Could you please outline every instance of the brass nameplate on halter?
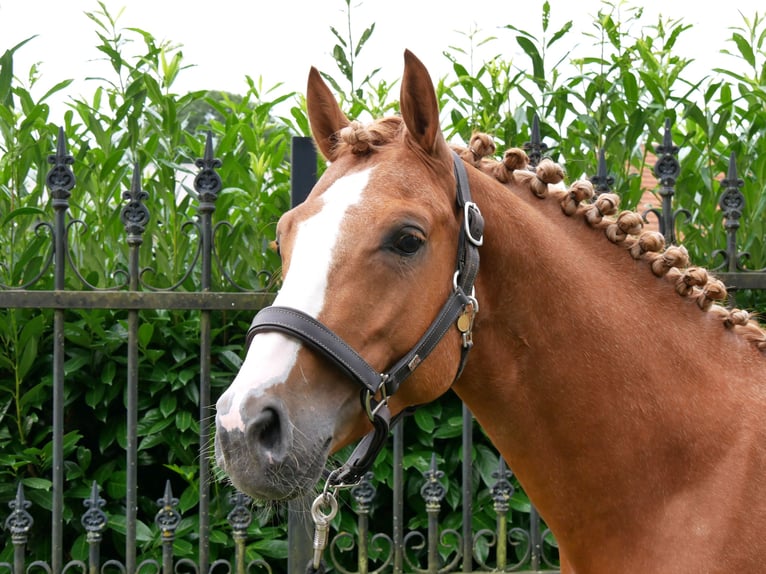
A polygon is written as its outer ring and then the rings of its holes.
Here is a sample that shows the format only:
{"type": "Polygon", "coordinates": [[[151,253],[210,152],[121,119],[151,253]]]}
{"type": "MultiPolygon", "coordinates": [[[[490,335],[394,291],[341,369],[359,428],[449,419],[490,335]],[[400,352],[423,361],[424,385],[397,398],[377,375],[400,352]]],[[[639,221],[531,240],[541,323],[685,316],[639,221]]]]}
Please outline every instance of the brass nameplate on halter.
{"type": "Polygon", "coordinates": [[[456,323],[458,330],[462,333],[467,333],[471,331],[473,323],[474,315],[474,307],[472,303],[466,305],[462,314],[458,318],[456,323]]]}

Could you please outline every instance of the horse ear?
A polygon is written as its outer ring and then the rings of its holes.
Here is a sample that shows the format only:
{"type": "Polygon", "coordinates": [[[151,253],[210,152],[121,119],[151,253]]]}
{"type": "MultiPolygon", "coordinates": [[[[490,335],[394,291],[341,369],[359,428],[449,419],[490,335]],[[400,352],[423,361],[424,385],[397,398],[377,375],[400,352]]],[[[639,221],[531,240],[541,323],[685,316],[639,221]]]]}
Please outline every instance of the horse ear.
{"type": "Polygon", "coordinates": [[[438,156],[450,152],[440,128],[438,104],[430,75],[422,62],[410,50],[404,50],[405,66],[401,85],[400,106],[402,117],[409,132],[417,144],[428,154],[432,156],[438,156]]]}
{"type": "Polygon", "coordinates": [[[317,146],[327,160],[333,161],[335,157],[335,145],[338,132],[351,123],[340,108],[332,93],[316,68],[312,67],[309,74],[307,89],[307,110],[312,133],[317,146]]]}

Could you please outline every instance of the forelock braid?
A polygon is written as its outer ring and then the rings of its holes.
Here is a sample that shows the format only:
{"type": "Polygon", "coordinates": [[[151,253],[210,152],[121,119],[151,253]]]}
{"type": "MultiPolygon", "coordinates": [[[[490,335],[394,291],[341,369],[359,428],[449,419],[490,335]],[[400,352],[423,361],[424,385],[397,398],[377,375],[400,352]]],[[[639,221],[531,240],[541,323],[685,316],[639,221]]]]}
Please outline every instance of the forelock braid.
{"type": "Polygon", "coordinates": [[[349,147],[352,152],[357,155],[363,155],[369,153],[372,149],[372,135],[365,125],[358,121],[351,121],[349,125],[343,128],[339,133],[340,140],[349,147]]]}
{"type": "Polygon", "coordinates": [[[377,120],[370,124],[366,125],[358,121],[352,121],[338,133],[338,145],[345,145],[353,154],[362,155],[370,153],[379,147],[394,140],[401,130],[403,125],[401,118],[392,116],[377,120]]]}

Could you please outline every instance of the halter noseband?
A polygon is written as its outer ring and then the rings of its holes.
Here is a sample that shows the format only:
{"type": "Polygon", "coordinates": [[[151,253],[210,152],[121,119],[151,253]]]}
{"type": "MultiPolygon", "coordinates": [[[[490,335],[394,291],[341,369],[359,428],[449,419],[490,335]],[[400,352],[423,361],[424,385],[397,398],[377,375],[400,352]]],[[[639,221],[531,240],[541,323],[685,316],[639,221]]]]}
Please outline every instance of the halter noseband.
{"type": "Polygon", "coordinates": [[[483,241],[484,220],[477,205],[472,200],[463,160],[453,151],[454,171],[456,182],[456,201],[463,215],[452,292],[434,320],[415,346],[385,373],[378,373],[348,344],[325,325],[302,311],[288,307],[272,306],[262,309],[253,320],[246,337],[246,349],[257,332],[278,331],[298,339],[323,355],[355,382],[362,387],[361,400],[363,406],[375,429],[362,439],[344,465],[332,472],[327,481],[337,488],[356,484],[370,468],[386,439],[391,426],[397,419],[392,420],[388,405],[389,398],[395,393],[401,384],[432,351],[455,322],[462,335],[461,356],[455,379],[460,376],[473,343],[472,338],[473,319],[478,311],[478,303],[474,296],[474,284],[479,266],[479,248],[483,241]]]}

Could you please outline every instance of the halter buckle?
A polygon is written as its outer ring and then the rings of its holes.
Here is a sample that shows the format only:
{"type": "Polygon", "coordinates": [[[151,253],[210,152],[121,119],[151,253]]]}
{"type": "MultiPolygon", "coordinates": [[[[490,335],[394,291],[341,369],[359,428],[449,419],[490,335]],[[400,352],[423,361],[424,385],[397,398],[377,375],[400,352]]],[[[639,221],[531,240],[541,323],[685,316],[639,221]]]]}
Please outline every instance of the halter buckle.
{"type": "Polygon", "coordinates": [[[477,204],[471,201],[467,201],[464,206],[464,221],[465,235],[470,243],[477,247],[483,246],[483,238],[484,220],[477,204]]]}
{"type": "Polygon", "coordinates": [[[377,392],[373,393],[370,389],[364,389],[363,394],[363,404],[367,415],[371,421],[375,418],[380,409],[387,406],[389,399],[387,391],[386,383],[389,377],[389,374],[381,374],[381,381],[378,389],[381,393],[381,400],[376,402],[374,396],[377,392]]]}

